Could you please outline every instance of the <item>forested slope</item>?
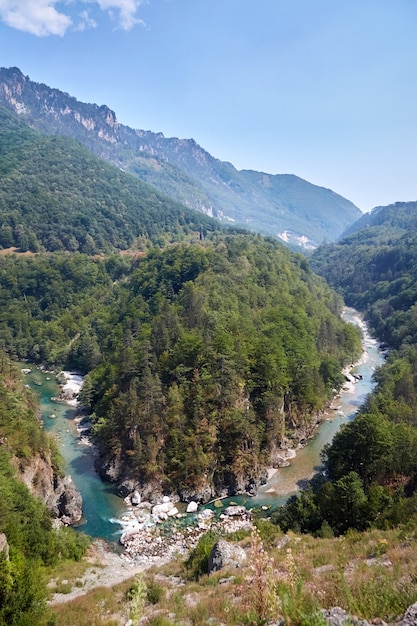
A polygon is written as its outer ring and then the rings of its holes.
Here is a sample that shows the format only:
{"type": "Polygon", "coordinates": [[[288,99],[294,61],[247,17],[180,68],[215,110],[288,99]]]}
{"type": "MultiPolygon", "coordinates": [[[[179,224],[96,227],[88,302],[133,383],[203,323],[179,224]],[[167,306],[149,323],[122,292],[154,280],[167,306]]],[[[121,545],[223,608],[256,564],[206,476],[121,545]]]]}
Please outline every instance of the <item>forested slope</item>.
{"type": "Polygon", "coordinates": [[[345,532],[349,528],[362,529],[372,525],[383,526],[405,521],[417,513],[417,232],[416,227],[417,203],[398,204],[376,211],[376,222],[344,239],[338,245],[324,246],[313,255],[312,266],[344,295],[347,303],[362,310],[373,332],[392,348],[386,363],[375,375],[378,385],[354,421],[343,427],[325,453],[326,478],[321,477],[298,499],[293,500],[276,518],[283,528],[300,526],[302,530],[319,531],[323,524],[331,527],[335,533],[345,532]]]}
{"type": "Polygon", "coordinates": [[[304,258],[290,253],[281,246],[263,238],[244,235],[220,238],[213,245],[179,246],[150,253],[138,262],[137,269],[121,288],[117,305],[110,309],[108,318],[99,332],[106,339],[101,344],[105,359],[87,376],[82,395],[94,413],[94,431],[101,450],[100,471],[111,480],[134,479],[142,492],[159,490],[179,493],[184,500],[195,497],[204,501],[217,494],[255,492],[266,468],[293,436],[296,441],[312,433],[319,412],[342,382],[341,367],[359,351],[359,339],[353,328],[340,321],[341,301],[310,271],[304,258]]]}
{"type": "Polygon", "coordinates": [[[162,244],[192,236],[204,236],[205,232],[219,227],[216,222],[169,199],[156,190],[121,170],[95,157],[76,141],[65,137],[43,135],[31,129],[4,108],[0,108],[0,248],[16,247],[23,251],[79,251],[89,254],[133,247],[144,247],[151,242],[162,244]]]}
{"type": "Polygon", "coordinates": [[[192,245],[182,244],[152,250],[137,260],[115,256],[96,258],[76,253],[54,253],[26,257],[13,255],[0,258],[1,302],[0,330],[8,353],[37,362],[70,367],[88,373],[82,397],[93,413],[95,435],[101,451],[101,472],[107,477],[118,482],[135,476],[143,489],[181,493],[185,500],[193,495],[207,500],[213,493],[255,491],[267,465],[277,461],[281,448],[312,433],[320,411],[343,380],[340,369],[359,351],[359,339],[354,329],[340,320],[341,300],[311,272],[304,258],[263,237],[234,234],[192,245]]]}
{"type": "Polygon", "coordinates": [[[333,241],[361,215],[360,210],[349,201],[331,190],[310,183],[294,175],[280,174],[273,175],[247,170],[238,171],[232,164],[215,158],[192,139],[165,138],[162,133],[133,129],[118,122],[115,113],[105,105],[83,103],[66,93],[32,81],[17,68],[0,68],[0,104],[16,113],[32,127],[46,134],[71,137],[78,140],[94,154],[139,178],[164,194],[186,206],[216,217],[228,224],[233,224],[276,237],[286,231],[286,239],[296,246],[303,245],[307,238],[309,246],[317,246],[322,240],[333,241]]]}
{"type": "MultiPolygon", "coordinates": [[[[41,499],[37,497],[29,489],[22,480],[21,475],[30,464],[37,463],[44,475],[48,466],[59,475],[59,461],[55,445],[45,434],[36,415],[36,405],[31,394],[23,385],[21,377],[3,351],[0,355],[0,625],[43,624],[44,604],[46,590],[43,574],[45,566],[62,562],[68,559],[80,559],[88,542],[83,536],[78,535],[63,527],[58,530],[53,530],[51,513],[41,499]]],[[[46,477],[38,475],[36,480],[40,484],[46,477]]]]}

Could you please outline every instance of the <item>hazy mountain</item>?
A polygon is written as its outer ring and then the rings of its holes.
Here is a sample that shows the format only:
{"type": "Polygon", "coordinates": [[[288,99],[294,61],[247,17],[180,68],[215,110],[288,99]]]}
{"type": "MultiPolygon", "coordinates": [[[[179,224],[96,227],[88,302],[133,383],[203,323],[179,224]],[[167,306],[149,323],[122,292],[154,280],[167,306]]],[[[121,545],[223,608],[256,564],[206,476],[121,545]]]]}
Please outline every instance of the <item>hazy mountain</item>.
{"type": "MultiPolygon", "coordinates": [[[[349,234],[338,242],[321,246],[315,251],[310,259],[311,266],[317,273],[325,277],[329,284],[342,294],[347,304],[364,311],[376,335],[393,346],[398,346],[404,330],[401,316],[410,309],[414,316],[417,299],[417,202],[399,202],[385,207],[378,207],[355,223],[349,234]],[[389,335],[386,326],[391,317],[389,335]]],[[[406,325],[406,333],[410,343],[415,343],[415,322],[406,325]]]]}
{"type": "Polygon", "coordinates": [[[330,190],[312,184],[294,175],[273,175],[248,170],[238,171],[232,164],[216,159],[191,139],[165,138],[162,133],[133,129],[118,122],[115,113],[106,106],[81,103],[66,93],[32,81],[17,68],[0,68],[0,104],[12,110],[33,127],[45,133],[69,136],[79,140],[93,153],[154,186],[165,194],[189,207],[228,222],[278,237],[291,244],[313,247],[324,240],[333,241],[361,215],[360,210],[349,201],[330,190]]]}
{"type": "Polygon", "coordinates": [[[380,206],[376,207],[370,212],[363,215],[347,229],[343,234],[343,238],[347,237],[364,229],[371,229],[371,232],[367,233],[367,237],[371,236],[372,231],[374,228],[380,237],[383,232],[390,234],[400,235],[405,233],[411,229],[416,231],[417,223],[417,202],[398,202],[385,206],[380,206]]]}

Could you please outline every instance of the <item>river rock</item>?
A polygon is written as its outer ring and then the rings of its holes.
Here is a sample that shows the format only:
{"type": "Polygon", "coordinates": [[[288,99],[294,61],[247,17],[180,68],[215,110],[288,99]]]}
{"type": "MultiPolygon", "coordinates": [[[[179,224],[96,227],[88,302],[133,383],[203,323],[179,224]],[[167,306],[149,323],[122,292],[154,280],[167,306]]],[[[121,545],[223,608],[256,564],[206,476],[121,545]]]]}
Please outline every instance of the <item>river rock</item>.
{"type": "Polygon", "coordinates": [[[242,516],[246,515],[247,511],[247,509],[243,506],[233,505],[228,507],[224,510],[223,514],[227,516],[242,516]]]}
{"type": "Polygon", "coordinates": [[[134,507],[135,506],[139,505],[141,501],[141,496],[140,494],[136,489],[132,494],[130,498],[131,503],[134,507]]]}
{"type": "Polygon", "coordinates": [[[198,504],[196,501],[192,501],[188,503],[186,510],[187,513],[193,513],[197,511],[198,509],[198,504]]]}
{"type": "Polygon", "coordinates": [[[228,542],[220,538],[214,545],[210,553],[208,561],[208,569],[209,573],[220,570],[225,567],[234,568],[239,568],[247,559],[247,555],[244,549],[237,545],[228,542]]]}
{"type": "Polygon", "coordinates": [[[178,511],[177,507],[173,506],[167,513],[168,517],[174,517],[178,515],[179,513],[179,509],[178,511]]]}
{"type": "Polygon", "coordinates": [[[214,515],[213,511],[209,509],[205,509],[198,514],[198,520],[204,521],[211,520],[214,516],[214,515]]]}
{"type": "Polygon", "coordinates": [[[167,501],[160,504],[153,506],[152,511],[152,515],[157,517],[160,513],[164,513],[168,514],[168,512],[175,506],[169,501],[167,501]]]}

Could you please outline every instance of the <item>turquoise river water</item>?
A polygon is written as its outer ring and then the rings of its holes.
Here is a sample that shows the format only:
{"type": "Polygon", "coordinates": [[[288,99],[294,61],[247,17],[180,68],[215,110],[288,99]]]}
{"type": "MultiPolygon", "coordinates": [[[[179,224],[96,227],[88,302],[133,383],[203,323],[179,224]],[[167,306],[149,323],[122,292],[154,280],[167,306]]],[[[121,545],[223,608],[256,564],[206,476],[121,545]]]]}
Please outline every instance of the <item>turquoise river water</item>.
{"type": "MultiPolygon", "coordinates": [[[[39,396],[44,427],[58,439],[60,450],[65,462],[65,472],[71,475],[76,486],[82,495],[84,516],[78,528],[94,537],[100,537],[116,542],[122,531],[121,517],[126,513],[126,507],[122,499],[115,495],[114,486],[101,481],[94,469],[94,456],[92,447],[82,442],[75,422],[76,408],[64,404],[55,402],[51,399],[59,395],[60,390],[54,375],[32,368],[30,373],[26,375],[26,382],[39,396]]],[[[360,326],[364,334],[364,350],[361,361],[352,370],[363,378],[354,383],[347,383],[346,388],[335,401],[335,408],[330,410],[319,428],[315,437],[305,447],[298,449],[289,467],[279,469],[259,491],[258,495],[251,498],[237,497],[226,500],[225,504],[231,500],[250,507],[268,506],[269,510],[284,503],[289,497],[305,484],[320,467],[320,453],[324,445],[330,442],[342,424],[352,419],[357,411],[373,388],[374,384],[372,377],[375,369],[383,363],[384,357],[376,341],[369,336],[365,325],[354,310],[346,308],[344,317],[348,321],[360,326]]],[[[26,363],[21,367],[29,367],[26,363]]]]}

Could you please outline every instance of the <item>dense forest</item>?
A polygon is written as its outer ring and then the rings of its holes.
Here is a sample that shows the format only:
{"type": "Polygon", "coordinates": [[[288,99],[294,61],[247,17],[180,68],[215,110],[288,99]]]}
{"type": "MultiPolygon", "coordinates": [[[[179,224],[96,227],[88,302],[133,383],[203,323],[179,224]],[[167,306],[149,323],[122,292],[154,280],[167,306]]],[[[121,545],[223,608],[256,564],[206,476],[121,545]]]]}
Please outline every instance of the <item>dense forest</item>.
{"type": "Polygon", "coordinates": [[[43,254],[30,257],[16,255],[0,257],[0,277],[2,284],[0,326],[4,348],[15,357],[54,366],[73,368],[87,374],[82,399],[93,415],[95,437],[101,451],[101,470],[107,477],[118,481],[136,475],[142,488],[179,492],[185,500],[193,495],[205,500],[217,493],[254,492],[266,467],[293,438],[304,438],[312,433],[321,410],[344,381],[340,369],[359,352],[359,337],[354,329],[339,319],[342,301],[310,271],[304,257],[294,254],[275,242],[256,235],[217,235],[212,241],[156,248],[137,258],[110,256],[100,259],[76,253],[43,254]]]}
{"type": "Polygon", "coordinates": [[[344,532],[350,528],[362,529],[374,525],[385,527],[406,520],[417,511],[417,350],[416,346],[417,262],[416,203],[399,203],[392,206],[380,208],[368,217],[366,228],[350,235],[337,244],[322,247],[313,256],[311,265],[342,293],[347,303],[363,311],[372,331],[391,348],[386,363],[375,375],[377,387],[360,411],[359,415],[336,435],[331,446],[324,451],[325,475],[316,478],[300,498],[295,498],[275,518],[283,528],[299,528],[304,531],[320,532],[323,527],[336,533],[344,532]]]}
{"type": "Polygon", "coordinates": [[[4,108],[0,108],[0,248],[18,247],[20,251],[78,251],[89,254],[129,248],[144,249],[150,242],[159,245],[192,237],[203,237],[205,233],[219,228],[217,222],[169,199],[156,190],[121,170],[93,156],[75,140],[56,136],[48,137],[29,128],[4,108]]]}
{"type": "Polygon", "coordinates": [[[310,271],[303,257],[292,254],[280,245],[257,236],[222,236],[212,245],[170,247],[164,251],[155,250],[139,261],[135,271],[121,290],[117,306],[111,309],[101,348],[104,355],[103,362],[87,375],[82,396],[94,413],[95,431],[109,475],[138,477],[142,488],[150,484],[169,492],[177,490],[184,499],[195,497],[206,501],[215,494],[255,492],[262,470],[269,464],[276,448],[285,447],[295,430],[307,437],[320,411],[343,382],[341,367],[359,352],[360,341],[354,329],[340,320],[341,301],[310,271]]]}

